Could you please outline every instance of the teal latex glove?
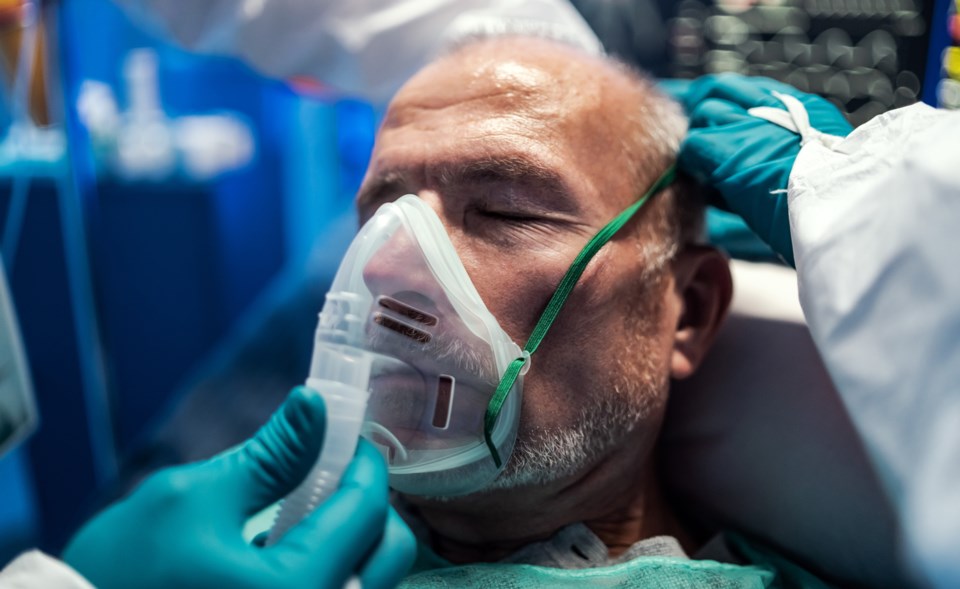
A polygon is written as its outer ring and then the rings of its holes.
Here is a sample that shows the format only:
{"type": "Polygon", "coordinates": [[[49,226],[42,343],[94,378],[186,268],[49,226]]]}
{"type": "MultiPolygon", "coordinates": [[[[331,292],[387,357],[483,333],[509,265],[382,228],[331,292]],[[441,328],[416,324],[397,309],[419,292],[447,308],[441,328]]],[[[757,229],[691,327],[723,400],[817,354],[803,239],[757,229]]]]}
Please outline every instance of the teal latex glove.
{"type": "Polygon", "coordinates": [[[362,440],[336,494],[271,547],[262,547],[243,541],[242,530],[248,518],[288,494],[308,474],[322,446],[326,415],[321,395],[301,386],[293,390],[284,405],[250,441],[207,461],[168,469],[149,478],[128,497],[91,520],[70,543],[62,558],[99,589],[140,588],[332,588],[341,589],[351,576],[358,573],[364,589],[396,586],[414,561],[415,545],[411,532],[388,505],[387,469],[377,450],[362,440]]]}
{"type": "Polygon", "coordinates": [[[680,150],[679,168],[718,192],[725,207],[742,217],[753,231],[789,263],[794,266],[793,250],[790,236],[786,189],[794,162],[800,150],[801,136],[776,124],[750,115],[748,109],[761,106],[785,109],[783,103],[772,95],[774,91],[795,97],[801,101],[807,110],[812,127],[827,134],[845,136],[853,129],[836,107],[823,98],[801,92],[790,86],[770,79],[729,74],[705,76],[691,82],[667,80],[660,84],[661,89],[682,103],[690,118],[690,131],[680,150]]]}

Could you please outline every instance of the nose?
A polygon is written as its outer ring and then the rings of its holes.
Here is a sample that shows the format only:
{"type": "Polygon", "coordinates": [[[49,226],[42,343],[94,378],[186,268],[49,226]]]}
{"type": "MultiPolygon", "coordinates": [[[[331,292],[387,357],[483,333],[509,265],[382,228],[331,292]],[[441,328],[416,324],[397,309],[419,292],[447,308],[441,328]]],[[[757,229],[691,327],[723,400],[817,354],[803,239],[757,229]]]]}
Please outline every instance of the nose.
{"type": "Polygon", "coordinates": [[[363,280],[375,299],[386,297],[396,300],[409,309],[408,313],[419,311],[425,315],[436,316],[440,307],[445,306],[446,297],[426,258],[426,254],[405,225],[401,225],[370,258],[363,270],[363,280]]]}

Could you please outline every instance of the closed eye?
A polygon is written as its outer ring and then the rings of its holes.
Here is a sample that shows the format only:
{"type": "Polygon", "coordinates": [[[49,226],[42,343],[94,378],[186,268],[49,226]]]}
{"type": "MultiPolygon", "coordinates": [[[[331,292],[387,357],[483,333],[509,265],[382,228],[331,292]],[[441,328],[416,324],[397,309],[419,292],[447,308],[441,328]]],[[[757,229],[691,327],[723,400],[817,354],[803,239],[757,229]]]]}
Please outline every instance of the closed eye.
{"type": "Polygon", "coordinates": [[[563,226],[562,222],[540,215],[527,214],[520,212],[497,210],[475,210],[472,230],[468,221],[467,229],[485,240],[495,243],[503,247],[515,247],[520,244],[525,244],[528,249],[533,242],[549,243],[554,241],[557,237],[558,230],[563,226]]]}
{"type": "Polygon", "coordinates": [[[522,224],[547,223],[549,220],[536,216],[513,212],[489,210],[478,211],[481,217],[494,221],[522,224]]]}

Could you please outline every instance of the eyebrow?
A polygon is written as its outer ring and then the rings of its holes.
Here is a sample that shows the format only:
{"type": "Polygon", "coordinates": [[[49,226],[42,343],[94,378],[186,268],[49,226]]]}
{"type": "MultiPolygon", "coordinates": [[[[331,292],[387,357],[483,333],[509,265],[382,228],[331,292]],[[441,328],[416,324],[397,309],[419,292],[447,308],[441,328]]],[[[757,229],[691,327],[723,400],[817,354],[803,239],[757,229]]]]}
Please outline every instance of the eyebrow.
{"type": "MultiPolygon", "coordinates": [[[[539,192],[547,192],[554,196],[548,206],[531,200],[525,203],[532,206],[538,205],[559,212],[573,212],[577,210],[570,186],[562,175],[530,157],[519,155],[489,156],[472,159],[468,161],[439,162],[428,167],[429,180],[441,189],[468,184],[477,185],[518,184],[528,186],[539,192]]],[[[414,179],[408,171],[397,169],[380,173],[365,184],[357,196],[356,205],[359,209],[396,198],[402,193],[411,191],[414,179]]]]}
{"type": "Polygon", "coordinates": [[[396,198],[409,191],[405,188],[408,184],[405,175],[398,171],[389,171],[379,174],[363,184],[355,200],[355,207],[359,210],[383,202],[392,197],[396,198]]]}

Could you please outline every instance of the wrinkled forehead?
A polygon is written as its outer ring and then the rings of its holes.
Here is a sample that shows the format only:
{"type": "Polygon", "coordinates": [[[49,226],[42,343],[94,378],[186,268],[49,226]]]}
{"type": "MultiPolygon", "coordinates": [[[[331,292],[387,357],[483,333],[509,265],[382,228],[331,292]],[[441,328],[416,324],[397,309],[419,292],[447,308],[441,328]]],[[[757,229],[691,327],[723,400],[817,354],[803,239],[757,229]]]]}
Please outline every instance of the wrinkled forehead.
{"type": "Polygon", "coordinates": [[[533,45],[534,52],[517,54],[520,49],[530,49],[527,43],[489,41],[484,43],[464,48],[429,65],[412,78],[398,93],[390,105],[385,122],[385,128],[407,124],[424,110],[441,111],[451,109],[464,111],[471,110],[488,115],[500,112],[514,114],[544,114],[574,107],[569,90],[572,71],[563,69],[560,57],[568,52],[562,47],[533,45]]]}
{"type": "Polygon", "coordinates": [[[465,48],[426,67],[405,85],[391,103],[378,137],[370,172],[375,174],[387,168],[418,165],[418,158],[427,158],[426,166],[438,158],[468,157],[479,152],[488,158],[528,154],[548,166],[569,174],[571,165],[582,165],[573,181],[607,183],[596,191],[610,192],[618,178],[609,171],[628,168],[618,135],[621,131],[623,110],[628,106],[632,89],[604,62],[557,43],[535,39],[488,40],[465,48]],[[603,162],[604,171],[589,161],[603,162]]]}

